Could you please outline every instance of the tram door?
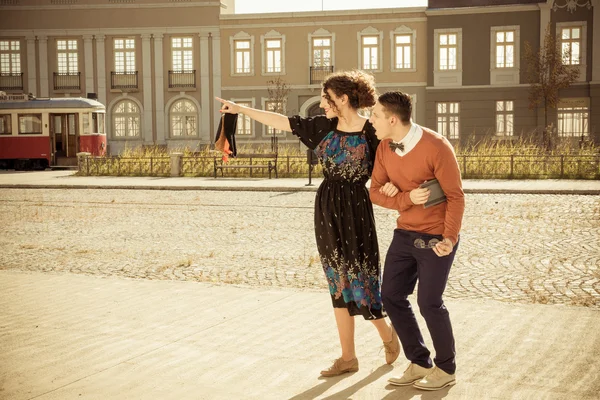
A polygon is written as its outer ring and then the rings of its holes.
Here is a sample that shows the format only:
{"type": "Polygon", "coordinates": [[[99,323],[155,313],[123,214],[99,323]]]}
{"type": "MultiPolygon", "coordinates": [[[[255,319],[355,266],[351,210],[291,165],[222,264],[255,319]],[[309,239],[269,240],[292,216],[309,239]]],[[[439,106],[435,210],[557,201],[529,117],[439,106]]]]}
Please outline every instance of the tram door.
{"type": "Polygon", "coordinates": [[[75,158],[78,151],[78,135],[79,137],[78,127],[77,114],[73,113],[67,114],[50,114],[50,131],[52,151],[52,163],[56,165],[61,163],[60,161],[66,158],[75,158]]]}

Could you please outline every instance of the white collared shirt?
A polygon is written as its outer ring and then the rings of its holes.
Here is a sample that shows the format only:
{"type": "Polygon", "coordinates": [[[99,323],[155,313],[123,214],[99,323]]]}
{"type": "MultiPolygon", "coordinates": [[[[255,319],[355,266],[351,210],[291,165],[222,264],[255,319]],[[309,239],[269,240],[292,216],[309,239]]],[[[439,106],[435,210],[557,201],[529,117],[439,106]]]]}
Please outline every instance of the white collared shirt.
{"type": "Polygon", "coordinates": [[[404,145],[404,152],[399,149],[395,149],[395,153],[400,156],[404,156],[409,153],[413,149],[414,149],[417,144],[423,135],[423,130],[419,125],[412,123],[409,131],[407,135],[399,142],[393,142],[396,143],[400,143],[404,145]]]}

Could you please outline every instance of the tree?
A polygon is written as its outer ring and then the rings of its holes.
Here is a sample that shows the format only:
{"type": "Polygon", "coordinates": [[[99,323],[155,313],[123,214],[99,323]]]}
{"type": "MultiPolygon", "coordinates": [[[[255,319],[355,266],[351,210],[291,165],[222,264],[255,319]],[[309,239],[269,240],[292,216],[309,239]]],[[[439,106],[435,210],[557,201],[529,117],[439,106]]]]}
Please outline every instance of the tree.
{"type": "MultiPolygon", "coordinates": [[[[278,77],[268,80],[267,83],[268,100],[273,106],[267,110],[283,114],[284,112],[284,105],[287,99],[290,89],[286,82],[280,76],[276,76],[278,77]]],[[[274,128],[272,131],[271,145],[273,151],[277,151],[277,143],[276,132],[274,128]]]]}
{"type": "Polygon", "coordinates": [[[527,68],[527,81],[530,85],[529,98],[529,109],[535,109],[539,104],[543,103],[544,113],[544,128],[542,132],[542,144],[549,150],[552,146],[550,133],[548,130],[548,108],[556,109],[560,100],[559,95],[560,90],[567,88],[579,78],[580,70],[575,66],[563,63],[563,59],[568,58],[568,49],[563,53],[560,43],[552,33],[550,24],[547,25],[544,41],[542,48],[537,53],[529,42],[525,42],[525,53],[524,58],[527,68]]]}

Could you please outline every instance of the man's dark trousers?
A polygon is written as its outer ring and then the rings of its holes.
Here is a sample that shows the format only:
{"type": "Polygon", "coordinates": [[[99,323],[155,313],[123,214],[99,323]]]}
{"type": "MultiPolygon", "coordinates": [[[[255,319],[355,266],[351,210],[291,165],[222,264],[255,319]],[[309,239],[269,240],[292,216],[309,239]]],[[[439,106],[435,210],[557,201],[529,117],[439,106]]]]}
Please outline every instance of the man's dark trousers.
{"type": "Polygon", "coordinates": [[[426,368],[433,366],[429,351],[426,347],[408,297],[413,292],[418,279],[417,301],[421,314],[425,320],[432,339],[436,354],[434,361],[438,368],[449,374],[455,373],[455,343],[448,311],[443,302],[442,296],[446,286],[450,269],[459,243],[454,246],[452,253],[441,258],[430,248],[417,248],[414,240],[421,239],[426,246],[433,238],[442,240],[441,236],[396,229],[386,257],[382,285],[382,296],[383,304],[401,341],[407,360],[426,368]]]}

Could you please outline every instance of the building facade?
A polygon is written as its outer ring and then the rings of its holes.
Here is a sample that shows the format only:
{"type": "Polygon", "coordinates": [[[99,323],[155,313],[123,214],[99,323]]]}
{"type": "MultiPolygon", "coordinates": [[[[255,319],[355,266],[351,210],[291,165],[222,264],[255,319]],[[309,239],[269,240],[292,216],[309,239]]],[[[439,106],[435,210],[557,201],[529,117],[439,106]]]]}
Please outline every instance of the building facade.
{"type": "Polygon", "coordinates": [[[558,136],[575,141],[592,140],[598,142],[600,131],[600,112],[597,94],[600,75],[594,60],[600,61],[600,42],[594,40],[600,30],[593,31],[593,21],[600,21],[600,3],[591,1],[581,1],[572,8],[566,0],[541,2],[496,0],[494,6],[463,6],[468,2],[458,1],[430,1],[430,7],[427,11],[428,23],[428,82],[426,98],[426,123],[456,143],[478,142],[485,138],[496,140],[509,140],[538,133],[545,126],[544,107],[530,108],[527,66],[524,48],[528,44],[537,52],[544,43],[546,30],[548,26],[564,52],[563,62],[580,70],[579,79],[570,88],[559,92],[560,101],[556,110],[549,108],[548,122],[552,123],[558,136]],[[433,8],[442,3],[444,8],[433,8]]]}
{"type": "MultiPolygon", "coordinates": [[[[259,108],[311,116],[319,113],[320,83],[329,72],[358,68],[374,74],[379,91],[402,90],[414,96],[414,121],[438,130],[456,144],[489,137],[499,140],[521,137],[544,126],[543,108],[529,109],[527,82],[525,76],[524,47],[527,42],[537,49],[542,43],[548,23],[569,55],[564,61],[582,70],[580,80],[562,94],[560,106],[549,115],[562,136],[600,141],[600,49],[600,28],[599,0],[578,0],[575,5],[567,0],[529,1],[430,1],[427,8],[410,8],[236,15],[234,0],[3,0],[0,4],[0,90],[11,93],[31,93],[37,97],[94,96],[107,107],[107,131],[110,154],[118,154],[126,148],[157,145],[172,149],[186,147],[193,149],[213,143],[219,116],[215,95],[259,108]]],[[[298,145],[298,140],[290,133],[276,132],[241,115],[238,124],[238,143],[267,144],[276,136],[280,144],[298,145]]]]}

